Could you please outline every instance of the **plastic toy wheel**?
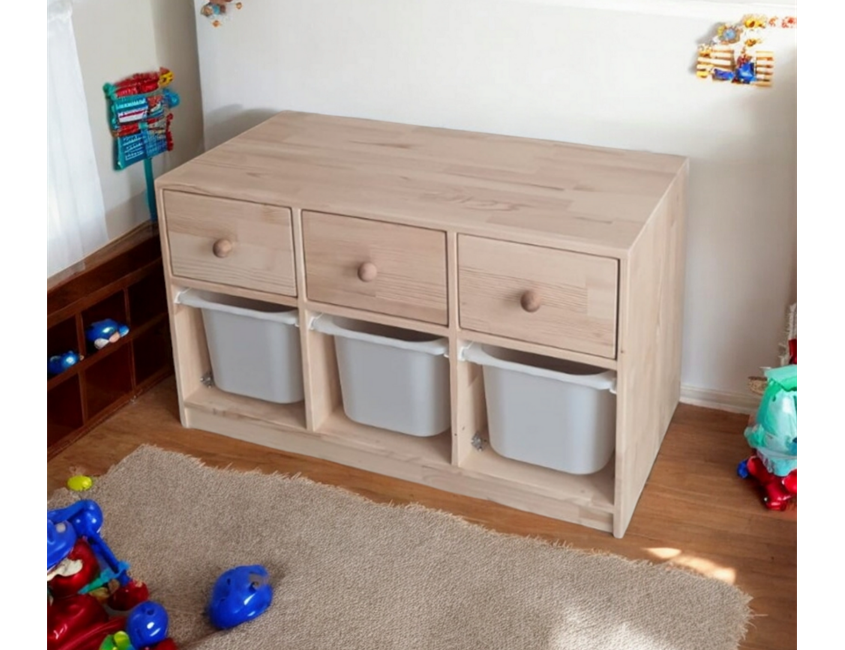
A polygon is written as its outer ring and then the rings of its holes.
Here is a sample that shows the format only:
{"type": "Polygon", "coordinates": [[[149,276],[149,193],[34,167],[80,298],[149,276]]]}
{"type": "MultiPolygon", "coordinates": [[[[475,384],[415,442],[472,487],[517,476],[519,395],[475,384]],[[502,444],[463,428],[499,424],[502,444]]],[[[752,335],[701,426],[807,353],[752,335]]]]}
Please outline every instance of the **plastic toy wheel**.
{"type": "Polygon", "coordinates": [[[745,479],[749,476],[748,465],[747,459],[740,462],[737,468],[737,473],[740,478],[745,479]]]}

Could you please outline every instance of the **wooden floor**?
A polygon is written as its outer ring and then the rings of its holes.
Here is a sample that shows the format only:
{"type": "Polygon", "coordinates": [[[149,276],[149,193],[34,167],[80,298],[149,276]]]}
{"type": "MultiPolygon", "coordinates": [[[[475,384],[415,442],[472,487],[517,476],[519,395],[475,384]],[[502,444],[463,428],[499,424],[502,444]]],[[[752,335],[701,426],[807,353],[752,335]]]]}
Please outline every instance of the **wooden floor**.
{"type": "Polygon", "coordinates": [[[635,559],[672,563],[735,584],[753,597],[751,605],[756,615],[742,648],[758,650],[791,650],[797,647],[797,508],[781,514],[764,509],[751,483],[737,478],[734,468],[749,452],[742,434],[747,417],[684,405],[679,406],[627,534],[620,541],[607,534],[510,509],[490,502],[463,497],[323,461],[288,454],[201,431],[183,429],[178,421],[175,385],[172,377],[123,409],[48,462],[48,495],[77,470],[97,476],[143,443],[192,454],[212,465],[286,473],[299,473],[320,482],[341,485],[377,501],[404,503],[413,501],[451,512],[498,531],[564,541],[572,546],[615,553],[635,559]]]}

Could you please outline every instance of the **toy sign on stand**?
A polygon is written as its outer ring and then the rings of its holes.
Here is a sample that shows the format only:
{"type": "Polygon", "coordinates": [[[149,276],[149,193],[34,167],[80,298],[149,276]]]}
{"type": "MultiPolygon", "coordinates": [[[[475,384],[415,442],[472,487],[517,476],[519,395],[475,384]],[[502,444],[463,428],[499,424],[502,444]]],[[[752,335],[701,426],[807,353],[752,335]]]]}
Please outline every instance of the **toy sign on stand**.
{"type": "Polygon", "coordinates": [[[173,73],[164,67],[157,72],[139,73],[114,84],[104,84],[104,90],[109,106],[109,120],[111,132],[115,142],[115,168],[122,170],[140,161],[144,162],[147,187],[147,196],[152,220],[157,222],[157,216],[151,159],[157,155],[173,149],[173,141],[170,126],[173,117],[171,110],[179,104],[179,96],[167,87],[173,82],[173,73]]]}

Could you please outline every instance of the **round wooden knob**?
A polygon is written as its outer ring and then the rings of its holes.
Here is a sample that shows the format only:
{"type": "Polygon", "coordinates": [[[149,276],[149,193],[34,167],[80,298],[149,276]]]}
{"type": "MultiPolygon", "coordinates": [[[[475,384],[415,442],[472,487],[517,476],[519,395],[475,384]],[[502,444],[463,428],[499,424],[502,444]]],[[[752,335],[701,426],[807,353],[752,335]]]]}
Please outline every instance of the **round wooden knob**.
{"type": "Polygon", "coordinates": [[[371,282],[377,277],[378,271],[376,265],[371,262],[365,262],[359,266],[357,274],[360,280],[364,282],[371,282]]]}
{"type": "Polygon", "coordinates": [[[224,258],[228,256],[233,249],[233,244],[229,240],[225,239],[220,239],[215,241],[213,245],[213,252],[216,257],[220,258],[224,258]]]}
{"type": "Polygon", "coordinates": [[[523,309],[527,312],[532,313],[537,311],[541,306],[541,300],[539,294],[533,290],[528,290],[521,296],[520,303],[523,309]]]}

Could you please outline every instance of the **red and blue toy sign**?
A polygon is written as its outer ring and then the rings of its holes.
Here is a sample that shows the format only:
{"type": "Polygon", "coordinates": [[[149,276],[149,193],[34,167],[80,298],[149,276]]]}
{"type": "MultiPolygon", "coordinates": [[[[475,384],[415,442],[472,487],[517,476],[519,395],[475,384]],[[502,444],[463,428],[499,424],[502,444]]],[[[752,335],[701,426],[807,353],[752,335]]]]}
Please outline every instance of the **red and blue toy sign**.
{"type": "Polygon", "coordinates": [[[168,88],[173,80],[173,72],[163,67],[157,72],[138,73],[114,84],[108,83],[103,87],[108,103],[109,124],[115,144],[115,168],[121,170],[144,160],[147,186],[147,194],[152,220],[157,220],[151,158],[174,148],[170,125],[173,118],[172,109],[179,105],[180,97],[168,88]]]}

